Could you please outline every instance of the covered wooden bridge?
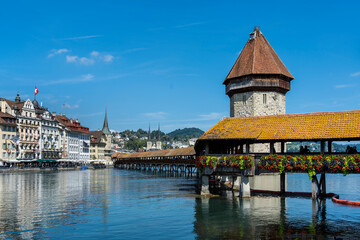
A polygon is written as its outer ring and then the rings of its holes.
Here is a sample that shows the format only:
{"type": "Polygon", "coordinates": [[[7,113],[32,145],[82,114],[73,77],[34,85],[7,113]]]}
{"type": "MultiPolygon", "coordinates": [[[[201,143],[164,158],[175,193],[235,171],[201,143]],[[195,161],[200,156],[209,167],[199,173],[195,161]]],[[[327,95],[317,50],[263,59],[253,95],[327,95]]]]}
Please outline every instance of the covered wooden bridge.
{"type": "MultiPolygon", "coordinates": [[[[222,120],[197,140],[195,147],[197,154],[208,156],[250,155],[253,156],[255,169],[262,165],[260,161],[268,159],[273,154],[297,156],[311,155],[328,156],[328,158],[316,158],[320,166],[314,165],[310,165],[314,172],[312,176],[313,190],[313,197],[326,194],[325,172],[337,173],[335,166],[342,170],[338,173],[342,173],[349,168],[349,173],[358,173],[358,162],[357,157],[351,158],[342,158],[349,153],[342,153],[334,152],[332,148],[332,142],[337,141],[360,141],[360,111],[356,111],[326,112],[302,114],[293,114],[266,116],[250,117],[227,117],[222,120]],[[319,142],[321,147],[320,152],[314,153],[286,153],[286,142],[319,142]],[[327,159],[327,165],[322,163],[319,159],[327,159]],[[347,166],[346,161],[351,161],[351,169],[347,166]],[[321,175],[320,182],[315,175],[320,173],[321,175]],[[338,155],[335,160],[330,157],[334,155],[338,155]],[[345,160],[341,162],[340,158],[345,160]]],[[[282,172],[280,184],[281,192],[285,192],[285,172],[291,172],[291,167],[284,169],[282,164],[286,162],[288,158],[281,158],[281,165],[279,158],[272,158],[265,163],[274,165],[267,168],[277,172],[282,172]]],[[[310,167],[305,164],[314,164],[310,157],[304,160],[304,171],[309,171],[310,167]]],[[[295,167],[300,164],[294,156],[295,167]]]]}
{"type": "Polygon", "coordinates": [[[195,164],[195,152],[194,147],[190,147],[186,148],[172,149],[153,151],[131,153],[127,154],[115,153],[111,156],[114,162],[114,168],[126,169],[147,170],[157,171],[180,172],[194,173],[198,171],[197,170],[195,164]]]}

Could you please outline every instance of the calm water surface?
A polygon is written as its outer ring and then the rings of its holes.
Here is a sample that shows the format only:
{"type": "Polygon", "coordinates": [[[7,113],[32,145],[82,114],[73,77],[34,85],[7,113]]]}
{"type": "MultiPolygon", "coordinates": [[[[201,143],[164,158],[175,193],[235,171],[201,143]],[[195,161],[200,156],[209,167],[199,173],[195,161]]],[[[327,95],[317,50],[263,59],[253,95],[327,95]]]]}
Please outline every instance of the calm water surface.
{"type": "MultiPolygon", "coordinates": [[[[255,197],[244,200],[220,197],[216,198],[201,198],[194,194],[196,179],[187,177],[112,169],[48,172],[4,173],[0,175],[0,238],[9,239],[157,239],[272,239],[289,237],[331,239],[335,237],[352,239],[360,237],[360,208],[336,205],[329,200],[317,203],[307,198],[255,197]]],[[[340,194],[341,199],[360,200],[360,176],[352,175],[344,177],[340,175],[328,175],[327,180],[327,191],[340,194]]],[[[288,174],[288,191],[311,191],[311,183],[306,174],[288,174]]]]}

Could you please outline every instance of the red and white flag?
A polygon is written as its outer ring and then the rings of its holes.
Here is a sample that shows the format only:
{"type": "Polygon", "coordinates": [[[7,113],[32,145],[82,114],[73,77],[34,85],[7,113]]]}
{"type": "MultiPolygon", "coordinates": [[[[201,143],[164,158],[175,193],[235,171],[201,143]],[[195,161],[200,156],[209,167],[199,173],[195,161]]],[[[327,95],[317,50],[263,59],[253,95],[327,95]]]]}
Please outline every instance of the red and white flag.
{"type": "Polygon", "coordinates": [[[37,95],[39,92],[39,91],[35,85],[35,93],[33,94],[37,95]]]}

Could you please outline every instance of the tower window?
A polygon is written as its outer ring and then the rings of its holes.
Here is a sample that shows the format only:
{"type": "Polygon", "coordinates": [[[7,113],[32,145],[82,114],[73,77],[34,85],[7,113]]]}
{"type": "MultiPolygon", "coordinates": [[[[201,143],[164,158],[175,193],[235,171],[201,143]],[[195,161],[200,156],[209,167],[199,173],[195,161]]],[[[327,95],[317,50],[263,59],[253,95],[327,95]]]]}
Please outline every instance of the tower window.
{"type": "Polygon", "coordinates": [[[263,94],[263,104],[266,104],[267,102],[267,95],[265,94],[263,94]]]}

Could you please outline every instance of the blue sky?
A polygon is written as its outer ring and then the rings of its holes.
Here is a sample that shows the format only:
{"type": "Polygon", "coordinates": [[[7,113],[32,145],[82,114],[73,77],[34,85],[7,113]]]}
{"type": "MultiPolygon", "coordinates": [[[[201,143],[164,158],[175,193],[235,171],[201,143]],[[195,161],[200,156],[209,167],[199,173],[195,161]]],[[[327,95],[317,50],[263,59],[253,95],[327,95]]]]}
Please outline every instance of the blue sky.
{"type": "Polygon", "coordinates": [[[1,3],[0,14],[0,96],[13,100],[18,90],[22,98],[33,97],[35,83],[40,91],[36,98],[52,111],[61,112],[64,104],[67,116],[79,119],[82,124],[93,129],[102,128],[105,105],[107,105],[110,129],[117,130],[148,128],[149,121],[154,129],[160,121],[163,131],[168,132],[177,128],[196,127],[207,130],[225,116],[229,116],[229,100],[222,83],[246,42],[254,26],[258,25],[265,36],[294,77],[291,91],[287,93],[287,113],[300,113],[320,111],[360,110],[360,21],[358,16],[360,7],[359,1],[154,1],[7,1],[1,3]]]}

